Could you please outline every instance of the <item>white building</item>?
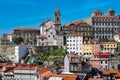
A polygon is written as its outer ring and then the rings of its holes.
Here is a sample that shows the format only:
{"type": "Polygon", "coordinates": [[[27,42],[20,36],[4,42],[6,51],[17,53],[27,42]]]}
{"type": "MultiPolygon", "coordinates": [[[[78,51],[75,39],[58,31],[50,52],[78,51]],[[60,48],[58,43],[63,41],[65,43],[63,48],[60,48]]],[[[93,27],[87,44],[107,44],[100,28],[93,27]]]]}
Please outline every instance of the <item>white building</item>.
{"type": "Polygon", "coordinates": [[[14,69],[14,79],[17,80],[38,80],[39,79],[38,76],[38,66],[37,66],[33,64],[27,65],[22,65],[22,64],[18,66],[14,69]]]}
{"type": "Polygon", "coordinates": [[[64,70],[65,74],[67,72],[75,73],[73,72],[81,72],[82,70],[81,59],[80,55],[76,54],[67,54],[64,59],[64,70]]]}
{"type": "Polygon", "coordinates": [[[55,14],[54,17],[55,17],[55,21],[49,20],[45,22],[42,23],[40,29],[40,34],[37,38],[37,46],[63,46],[63,35],[61,29],[60,16],[60,12],[58,8],[57,8],[54,14],[55,14]]]}
{"type": "Polygon", "coordinates": [[[25,45],[17,45],[13,46],[1,46],[0,49],[0,53],[3,59],[4,58],[6,61],[9,60],[15,63],[19,63],[22,58],[25,57],[28,52],[28,47],[25,45]]]}
{"type": "Polygon", "coordinates": [[[40,36],[38,36],[37,41],[37,46],[57,46],[55,45],[60,46],[64,45],[63,44],[63,35],[61,34],[57,34],[54,23],[54,22],[50,20],[48,21],[43,24],[42,23],[40,30],[41,28],[40,32],[41,30],[40,36]]]}
{"type": "Polygon", "coordinates": [[[114,35],[114,39],[116,42],[120,42],[120,33],[114,35]]]}
{"type": "Polygon", "coordinates": [[[80,53],[82,53],[82,49],[83,37],[81,34],[67,34],[66,42],[67,44],[66,43],[67,52],[71,54],[74,53],[82,54],[80,53]]]}

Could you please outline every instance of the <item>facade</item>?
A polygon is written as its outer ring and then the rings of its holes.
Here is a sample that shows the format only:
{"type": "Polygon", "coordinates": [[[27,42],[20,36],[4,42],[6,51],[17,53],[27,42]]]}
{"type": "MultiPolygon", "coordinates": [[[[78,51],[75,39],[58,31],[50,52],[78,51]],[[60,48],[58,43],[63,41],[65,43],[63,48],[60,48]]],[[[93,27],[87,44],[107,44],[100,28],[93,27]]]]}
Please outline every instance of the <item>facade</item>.
{"type": "Polygon", "coordinates": [[[93,30],[92,26],[91,26],[85,22],[83,21],[76,21],[69,24],[66,24],[63,29],[65,34],[74,34],[78,33],[83,35],[83,40],[91,39],[93,34],[93,32],[92,34],[93,30]]]}
{"type": "Polygon", "coordinates": [[[101,47],[100,44],[96,43],[98,44],[95,43],[93,44],[92,45],[92,50],[93,54],[95,52],[100,52],[101,51],[101,47]]]}
{"type": "Polygon", "coordinates": [[[37,40],[37,36],[41,33],[40,32],[38,29],[34,28],[16,28],[18,29],[14,29],[13,34],[13,38],[15,39],[21,37],[23,39],[24,43],[24,44],[29,45],[27,44],[36,45],[37,40]]]}
{"type": "Polygon", "coordinates": [[[109,9],[106,16],[105,17],[104,13],[99,10],[95,10],[92,14],[91,18],[85,19],[84,21],[91,25],[92,27],[93,25],[94,38],[98,38],[98,39],[103,41],[106,40],[113,40],[113,36],[114,34],[119,32],[120,30],[120,16],[116,16],[115,13],[115,11],[111,9],[109,9]]]}
{"type": "Polygon", "coordinates": [[[14,69],[14,79],[19,80],[38,80],[38,66],[37,66],[33,64],[27,65],[22,65],[22,64],[18,66],[14,69]]]}
{"type": "Polygon", "coordinates": [[[13,35],[11,34],[3,34],[3,36],[0,40],[0,45],[10,45],[12,43],[12,39],[13,35]]]}
{"type": "Polygon", "coordinates": [[[93,56],[93,52],[92,49],[93,51],[92,42],[90,40],[86,40],[86,42],[85,40],[82,46],[82,55],[87,58],[92,57],[93,56]]]}
{"type": "Polygon", "coordinates": [[[68,49],[66,49],[69,54],[75,54],[76,53],[81,54],[82,53],[82,49],[83,37],[81,34],[67,34],[66,44],[66,48],[68,49]]]}
{"type": "Polygon", "coordinates": [[[117,43],[115,42],[102,42],[102,51],[105,52],[110,52],[111,54],[115,54],[117,50],[117,43]]]}
{"type": "Polygon", "coordinates": [[[73,72],[71,73],[81,72],[82,71],[81,58],[78,54],[67,54],[64,59],[64,72],[73,72]]]}
{"type": "Polygon", "coordinates": [[[92,65],[92,67],[99,69],[105,68],[108,69],[110,65],[109,62],[109,56],[110,58],[109,52],[101,52],[103,53],[96,52],[95,54],[94,52],[94,57],[90,58],[90,62],[92,65]]]}
{"type": "Polygon", "coordinates": [[[9,60],[15,63],[19,63],[21,59],[23,59],[28,53],[28,47],[25,45],[18,45],[14,46],[2,46],[0,47],[0,51],[1,59],[0,60],[5,61],[9,61],[9,60]]]}
{"type": "Polygon", "coordinates": [[[114,39],[116,42],[120,42],[120,33],[116,34],[114,34],[114,39]]]}
{"type": "Polygon", "coordinates": [[[63,35],[59,33],[58,34],[55,28],[54,22],[52,21],[47,21],[46,23],[42,24],[41,28],[41,32],[39,37],[38,35],[37,42],[37,46],[63,46],[63,35]],[[49,27],[50,26],[52,27],[49,27]]]}
{"type": "Polygon", "coordinates": [[[37,38],[37,46],[60,46],[58,47],[63,46],[63,34],[61,30],[61,25],[60,16],[60,12],[58,8],[55,10],[54,16],[55,20],[54,21],[50,20],[47,21],[42,23],[40,29],[40,34],[37,38]]]}
{"type": "Polygon", "coordinates": [[[15,62],[17,62],[15,63],[20,62],[20,60],[24,58],[26,55],[27,53],[28,55],[28,47],[24,45],[18,45],[20,46],[15,46],[15,53],[13,59],[15,59],[14,63],[15,62]]]}

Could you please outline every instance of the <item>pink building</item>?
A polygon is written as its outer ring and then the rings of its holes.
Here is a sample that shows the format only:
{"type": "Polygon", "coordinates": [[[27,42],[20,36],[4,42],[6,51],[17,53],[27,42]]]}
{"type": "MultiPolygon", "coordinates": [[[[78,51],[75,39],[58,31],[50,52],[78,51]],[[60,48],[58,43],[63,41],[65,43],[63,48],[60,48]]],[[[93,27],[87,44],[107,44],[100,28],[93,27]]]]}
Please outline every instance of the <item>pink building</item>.
{"type": "Polygon", "coordinates": [[[92,44],[92,51],[93,53],[98,52],[100,52],[101,51],[100,44],[92,44]]]}

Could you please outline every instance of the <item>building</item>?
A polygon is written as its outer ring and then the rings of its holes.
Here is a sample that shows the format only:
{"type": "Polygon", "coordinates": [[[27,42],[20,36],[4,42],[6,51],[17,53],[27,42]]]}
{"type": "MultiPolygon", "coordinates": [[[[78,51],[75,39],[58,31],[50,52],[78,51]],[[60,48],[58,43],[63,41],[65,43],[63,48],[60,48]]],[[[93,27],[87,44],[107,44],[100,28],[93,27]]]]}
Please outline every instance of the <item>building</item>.
{"type": "Polygon", "coordinates": [[[105,68],[108,69],[110,65],[109,63],[109,59],[110,55],[109,54],[111,53],[107,52],[100,52],[102,53],[97,52],[95,54],[94,52],[94,57],[90,58],[90,62],[92,65],[92,67],[99,69],[105,68]]]}
{"type": "Polygon", "coordinates": [[[52,76],[51,74],[48,80],[79,80],[77,76],[76,75],[68,74],[64,75],[66,74],[57,74],[59,75],[54,74],[52,76]]]}
{"type": "Polygon", "coordinates": [[[115,54],[117,50],[117,43],[115,42],[102,42],[102,51],[105,52],[110,52],[111,54],[115,54]]]}
{"type": "MultiPolygon", "coordinates": [[[[14,68],[17,66],[15,64],[3,63],[1,71],[3,75],[2,76],[2,80],[13,80],[14,78],[14,68]]],[[[0,64],[2,64],[1,62],[0,64]]]]}
{"type": "Polygon", "coordinates": [[[91,40],[84,40],[82,47],[82,54],[85,58],[89,58],[93,56],[93,50],[92,52],[93,49],[91,40]]]}
{"type": "Polygon", "coordinates": [[[9,61],[9,60],[15,63],[19,63],[21,59],[23,59],[28,53],[28,47],[24,45],[17,45],[15,46],[1,46],[0,49],[0,54],[3,62],[4,61],[9,61]]]}
{"type": "Polygon", "coordinates": [[[103,12],[99,10],[95,10],[92,14],[93,15],[89,18],[84,20],[86,22],[92,26],[93,26],[93,27],[94,38],[98,38],[101,42],[102,39],[102,41],[107,40],[113,40],[113,36],[114,34],[119,32],[120,30],[120,24],[119,26],[120,20],[120,16],[118,15],[119,16],[116,15],[114,10],[113,9],[109,9],[106,16],[105,16],[103,12]]]}
{"type": "Polygon", "coordinates": [[[93,54],[95,52],[100,52],[101,50],[101,45],[97,43],[93,43],[92,46],[92,50],[93,54]]]}
{"type": "Polygon", "coordinates": [[[14,69],[14,79],[19,80],[38,80],[39,79],[38,74],[38,66],[33,64],[28,65],[22,64],[20,65],[19,65],[15,68],[14,69]]]}
{"type": "Polygon", "coordinates": [[[3,36],[0,40],[0,45],[8,45],[12,44],[12,40],[13,36],[12,34],[3,34],[3,36]]]}
{"type": "Polygon", "coordinates": [[[82,71],[82,66],[81,63],[82,65],[81,61],[81,57],[77,54],[67,54],[64,59],[64,72],[66,72],[77,73],[82,71]]]}
{"type": "Polygon", "coordinates": [[[120,42],[120,33],[116,34],[114,34],[114,39],[116,42],[120,42]]]}
{"type": "Polygon", "coordinates": [[[32,45],[36,45],[37,43],[36,44],[37,40],[37,36],[40,34],[40,30],[39,30],[35,28],[17,28],[13,30],[13,39],[20,38],[22,38],[24,42],[22,42],[26,45],[31,44],[32,45]]]}
{"type": "Polygon", "coordinates": [[[55,20],[54,21],[50,20],[49,20],[45,22],[41,22],[43,23],[39,26],[41,26],[40,29],[40,34],[37,38],[37,46],[59,46],[59,47],[63,46],[63,34],[61,30],[61,25],[60,16],[60,12],[58,8],[54,11],[56,12],[54,14],[55,20]]]}
{"type": "Polygon", "coordinates": [[[93,32],[92,34],[93,30],[92,26],[91,26],[85,22],[83,21],[77,21],[64,25],[63,29],[65,34],[78,34],[78,33],[83,35],[83,40],[91,39],[93,34],[93,32]]]}
{"type": "Polygon", "coordinates": [[[75,53],[81,54],[82,52],[82,48],[83,38],[82,34],[67,34],[66,37],[66,49],[69,54],[77,54],[75,53]]]}
{"type": "Polygon", "coordinates": [[[39,72],[39,80],[48,80],[48,78],[51,77],[49,76],[53,74],[48,68],[44,67],[40,69],[39,72]]]}

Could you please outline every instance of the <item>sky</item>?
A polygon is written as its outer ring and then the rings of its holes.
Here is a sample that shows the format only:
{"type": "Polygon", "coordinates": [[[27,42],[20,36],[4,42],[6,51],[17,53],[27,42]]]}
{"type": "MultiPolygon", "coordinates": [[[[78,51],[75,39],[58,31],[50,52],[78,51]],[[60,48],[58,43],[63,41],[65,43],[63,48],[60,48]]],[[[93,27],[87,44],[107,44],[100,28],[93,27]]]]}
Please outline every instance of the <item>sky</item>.
{"type": "Polygon", "coordinates": [[[120,0],[0,0],[0,33],[0,37],[2,37],[3,33],[8,33],[8,34],[12,33],[13,29],[18,28],[40,28],[40,25],[42,21],[45,21],[51,18],[53,21],[54,19],[54,12],[57,6],[60,10],[61,14],[61,21],[62,25],[78,20],[81,20],[90,17],[92,12],[97,9],[98,9],[104,12],[105,16],[106,14],[106,12],[111,8],[116,11],[116,15],[120,14],[120,4],[119,6],[120,0]]]}

